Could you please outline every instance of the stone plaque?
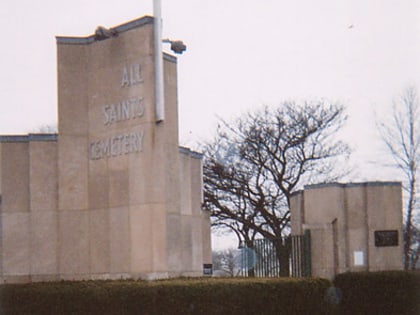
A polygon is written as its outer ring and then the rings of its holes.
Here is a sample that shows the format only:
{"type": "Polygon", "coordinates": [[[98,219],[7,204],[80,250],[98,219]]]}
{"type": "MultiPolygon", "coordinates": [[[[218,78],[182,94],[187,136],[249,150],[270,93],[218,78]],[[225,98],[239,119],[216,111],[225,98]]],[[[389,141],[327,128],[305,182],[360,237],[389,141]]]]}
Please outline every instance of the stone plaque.
{"type": "Polygon", "coordinates": [[[380,231],[376,231],[374,232],[375,242],[375,246],[377,247],[398,246],[398,231],[396,230],[382,230],[380,231]]]}

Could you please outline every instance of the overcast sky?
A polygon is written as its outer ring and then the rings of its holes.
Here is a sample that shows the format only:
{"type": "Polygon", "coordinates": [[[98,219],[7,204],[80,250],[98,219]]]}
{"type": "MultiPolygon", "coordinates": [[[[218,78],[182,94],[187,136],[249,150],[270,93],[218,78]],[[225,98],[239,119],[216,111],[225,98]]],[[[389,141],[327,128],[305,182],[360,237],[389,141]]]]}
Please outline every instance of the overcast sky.
{"type": "MultiPolygon", "coordinates": [[[[420,87],[420,0],[342,0],[288,0],[162,0],[163,36],[182,40],[188,45],[187,52],[178,58],[180,135],[180,144],[194,146],[197,141],[211,137],[218,117],[229,119],[263,104],[274,106],[285,100],[301,100],[325,98],[345,104],[348,108],[349,120],[343,136],[355,147],[354,157],[365,164],[378,156],[378,138],[375,127],[374,110],[380,115],[388,114],[391,103],[407,86],[420,87]]],[[[2,50],[0,61],[0,134],[33,133],[39,126],[56,124],[57,108],[56,75],[56,35],[73,36],[88,36],[100,25],[111,27],[145,15],[152,15],[152,0],[74,0],[70,1],[50,0],[16,0],[2,1],[0,13],[1,44],[2,50]]],[[[371,169],[355,176],[354,181],[381,179],[382,173],[371,169]]]]}
{"type": "MultiPolygon", "coordinates": [[[[397,179],[379,165],[370,163],[383,154],[375,126],[374,112],[383,117],[389,115],[392,101],[408,86],[420,87],[420,1],[416,0],[258,0],[162,0],[163,37],[183,40],[188,46],[187,52],[178,58],[180,137],[181,144],[194,147],[197,141],[212,137],[218,116],[227,120],[262,105],[275,106],[285,100],[308,100],[324,98],[347,105],[349,120],[342,136],[354,147],[353,161],[359,166],[351,181],[397,179]]],[[[33,132],[42,125],[55,125],[57,118],[56,45],[55,36],[87,36],[92,34],[98,25],[112,27],[153,12],[152,0],[68,0],[4,0],[0,7],[1,50],[0,67],[0,134],[19,134],[33,132]]],[[[224,240],[220,242],[213,238],[215,248],[235,245],[224,240]]]]}

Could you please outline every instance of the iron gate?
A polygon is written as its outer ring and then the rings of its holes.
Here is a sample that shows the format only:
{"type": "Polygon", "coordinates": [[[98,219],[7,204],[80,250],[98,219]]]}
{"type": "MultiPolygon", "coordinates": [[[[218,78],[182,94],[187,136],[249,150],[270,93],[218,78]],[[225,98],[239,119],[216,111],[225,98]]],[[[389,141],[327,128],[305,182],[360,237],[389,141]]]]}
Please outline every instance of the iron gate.
{"type": "Polygon", "coordinates": [[[294,277],[307,277],[311,276],[311,245],[310,230],[305,230],[304,235],[297,235],[291,236],[292,241],[291,262],[291,275],[294,277]]]}
{"type": "Polygon", "coordinates": [[[244,276],[269,277],[279,277],[280,275],[281,268],[278,256],[279,255],[278,250],[280,244],[283,249],[290,251],[290,246],[288,246],[290,242],[289,238],[282,238],[280,239],[257,239],[253,241],[253,246],[251,247],[241,246],[240,251],[240,270],[239,275],[244,276]]]}
{"type": "Polygon", "coordinates": [[[279,239],[257,239],[253,241],[252,247],[248,247],[243,244],[240,247],[240,254],[237,261],[240,267],[237,275],[244,276],[269,277],[279,277],[282,266],[280,266],[278,249],[287,250],[289,257],[289,262],[288,267],[290,276],[297,277],[306,277],[311,275],[310,231],[309,230],[303,235],[291,236],[279,239]]]}

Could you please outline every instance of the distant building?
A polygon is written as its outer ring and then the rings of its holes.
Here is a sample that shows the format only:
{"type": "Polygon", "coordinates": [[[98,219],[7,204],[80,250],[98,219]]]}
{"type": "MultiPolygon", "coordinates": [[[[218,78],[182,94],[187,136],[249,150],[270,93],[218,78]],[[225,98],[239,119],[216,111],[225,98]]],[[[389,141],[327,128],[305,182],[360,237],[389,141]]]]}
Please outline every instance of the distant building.
{"type": "Polygon", "coordinates": [[[201,210],[202,196],[202,155],[178,146],[177,79],[176,57],[164,54],[165,120],[157,123],[155,118],[154,78],[153,17],[144,17],[112,28],[111,36],[99,38],[98,34],[86,37],[57,37],[58,67],[58,112],[59,134],[32,134],[24,136],[0,136],[0,281],[5,282],[93,279],[143,278],[150,279],[178,276],[198,276],[203,274],[203,266],[211,263],[210,232],[209,214],[201,210]]]}

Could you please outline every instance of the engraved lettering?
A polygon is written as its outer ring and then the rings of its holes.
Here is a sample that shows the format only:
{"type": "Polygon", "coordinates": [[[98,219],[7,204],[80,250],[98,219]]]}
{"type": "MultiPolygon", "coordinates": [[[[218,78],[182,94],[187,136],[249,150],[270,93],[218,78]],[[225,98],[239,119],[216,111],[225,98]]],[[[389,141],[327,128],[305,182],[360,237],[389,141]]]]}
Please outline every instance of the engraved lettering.
{"type": "Polygon", "coordinates": [[[123,86],[121,87],[130,86],[130,81],[129,79],[127,67],[123,67],[122,74],[121,86],[123,86]]]}
{"type": "Polygon", "coordinates": [[[109,155],[111,146],[110,145],[110,141],[108,140],[103,142],[101,154],[107,156],[109,155]]]}
{"type": "Polygon", "coordinates": [[[122,101],[121,104],[121,115],[120,120],[128,120],[130,117],[130,101],[122,101]]]}
{"type": "Polygon", "coordinates": [[[109,105],[103,106],[103,121],[104,125],[110,125],[122,121],[126,121],[132,119],[140,118],[144,115],[145,109],[143,101],[143,98],[140,97],[136,98],[131,98],[127,100],[122,101],[118,103],[109,105]]]}
{"type": "Polygon", "coordinates": [[[142,83],[143,81],[141,74],[141,65],[139,64],[133,64],[131,68],[131,69],[133,76],[133,84],[142,83]]]}
{"type": "MultiPolygon", "coordinates": [[[[89,159],[96,160],[104,159],[141,152],[143,152],[144,130],[134,132],[130,132],[122,134],[117,134],[101,139],[93,141],[89,143],[89,159]]],[[[121,101],[102,106],[102,121],[105,126],[109,126],[117,123],[142,118],[145,113],[144,97],[132,97],[121,101]]],[[[143,82],[142,73],[142,69],[140,63],[132,63],[134,64],[123,65],[121,73],[121,79],[120,83],[121,87],[129,87],[143,82]]]]}
{"type": "Polygon", "coordinates": [[[116,105],[112,104],[114,105],[110,105],[109,108],[110,123],[114,122],[116,121],[118,117],[117,112],[116,105]]]}
{"type": "Polygon", "coordinates": [[[141,152],[143,151],[144,131],[142,129],[141,131],[133,132],[122,134],[115,135],[108,138],[102,139],[96,141],[92,141],[89,145],[89,155],[91,160],[98,160],[106,158],[109,158],[141,152]]]}
{"type": "Polygon", "coordinates": [[[109,106],[105,106],[104,105],[103,110],[104,120],[103,118],[104,125],[108,125],[110,122],[110,118],[108,113],[109,109],[109,106]]]}
{"type": "Polygon", "coordinates": [[[139,99],[134,99],[132,100],[134,104],[132,106],[134,110],[136,113],[135,117],[132,118],[140,117],[139,118],[143,116],[145,110],[143,102],[143,98],[137,98],[139,99]]]}
{"type": "Polygon", "coordinates": [[[124,66],[122,70],[121,88],[122,87],[129,87],[136,84],[144,82],[143,81],[141,73],[141,65],[138,63],[135,64],[132,64],[128,66],[124,66]]]}

